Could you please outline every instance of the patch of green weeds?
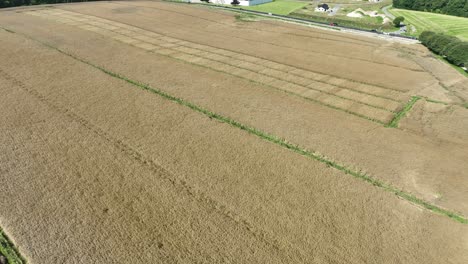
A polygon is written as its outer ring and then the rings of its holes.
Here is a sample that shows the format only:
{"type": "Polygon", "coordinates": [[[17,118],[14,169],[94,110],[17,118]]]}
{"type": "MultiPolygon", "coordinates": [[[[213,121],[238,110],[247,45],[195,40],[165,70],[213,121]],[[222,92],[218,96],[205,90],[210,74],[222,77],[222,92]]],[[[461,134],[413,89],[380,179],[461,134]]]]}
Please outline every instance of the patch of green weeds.
{"type": "Polygon", "coordinates": [[[397,113],[387,126],[388,127],[397,128],[401,119],[406,116],[407,113],[412,109],[414,105],[421,97],[417,96],[413,96],[400,112],[397,113]]]}
{"type": "Polygon", "coordinates": [[[1,229],[0,230],[0,254],[4,256],[8,262],[6,263],[11,264],[25,264],[26,260],[21,256],[16,248],[11,241],[1,229]]]}
{"type": "Polygon", "coordinates": [[[235,15],[235,19],[240,22],[253,22],[262,20],[262,18],[258,16],[250,14],[242,13],[238,13],[240,14],[235,15]]]}

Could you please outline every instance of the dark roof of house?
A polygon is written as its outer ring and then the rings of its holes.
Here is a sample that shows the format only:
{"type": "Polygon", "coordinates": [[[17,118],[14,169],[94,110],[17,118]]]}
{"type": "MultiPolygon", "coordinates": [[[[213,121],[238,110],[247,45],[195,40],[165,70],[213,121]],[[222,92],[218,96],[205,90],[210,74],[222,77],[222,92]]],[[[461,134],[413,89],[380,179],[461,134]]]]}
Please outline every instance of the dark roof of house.
{"type": "Polygon", "coordinates": [[[325,10],[329,9],[329,8],[328,4],[321,4],[317,6],[320,7],[321,7],[325,9],[325,10]]]}

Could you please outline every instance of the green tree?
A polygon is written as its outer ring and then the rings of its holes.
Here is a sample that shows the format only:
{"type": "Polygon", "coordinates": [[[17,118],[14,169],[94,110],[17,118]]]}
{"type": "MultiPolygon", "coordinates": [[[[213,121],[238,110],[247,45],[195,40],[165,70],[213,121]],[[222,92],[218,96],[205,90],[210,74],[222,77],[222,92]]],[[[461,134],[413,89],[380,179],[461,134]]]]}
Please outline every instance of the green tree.
{"type": "Polygon", "coordinates": [[[454,64],[458,66],[464,66],[462,65],[468,66],[468,42],[459,42],[458,44],[452,45],[450,49],[446,50],[446,56],[447,60],[454,64]]]}
{"type": "Polygon", "coordinates": [[[397,17],[393,20],[394,25],[397,27],[399,27],[401,23],[402,22],[406,19],[405,18],[401,16],[397,17]]]}
{"type": "Polygon", "coordinates": [[[424,11],[428,11],[453,15],[465,17],[468,17],[468,0],[393,0],[393,6],[396,8],[408,9],[413,10],[424,11]]]}
{"type": "Polygon", "coordinates": [[[434,1],[430,2],[430,10],[434,12],[438,10],[442,10],[446,5],[447,4],[447,0],[432,0],[434,1]]]}
{"type": "Polygon", "coordinates": [[[448,14],[459,16],[467,16],[467,15],[464,10],[467,3],[467,0],[448,0],[448,2],[444,9],[444,11],[448,14]]]}
{"type": "Polygon", "coordinates": [[[428,45],[430,41],[436,34],[435,32],[429,31],[424,31],[420,34],[419,39],[423,45],[428,46],[428,45]]]}
{"type": "Polygon", "coordinates": [[[452,43],[457,43],[461,42],[459,39],[453,36],[449,36],[444,34],[436,34],[430,41],[430,49],[434,51],[435,53],[443,55],[442,52],[443,51],[445,47],[452,43]]]}
{"type": "Polygon", "coordinates": [[[424,45],[437,54],[445,56],[448,61],[455,65],[460,66],[468,66],[468,42],[464,42],[459,39],[455,37],[446,35],[441,33],[437,33],[429,31],[425,31],[420,34],[419,39],[424,45]]]}

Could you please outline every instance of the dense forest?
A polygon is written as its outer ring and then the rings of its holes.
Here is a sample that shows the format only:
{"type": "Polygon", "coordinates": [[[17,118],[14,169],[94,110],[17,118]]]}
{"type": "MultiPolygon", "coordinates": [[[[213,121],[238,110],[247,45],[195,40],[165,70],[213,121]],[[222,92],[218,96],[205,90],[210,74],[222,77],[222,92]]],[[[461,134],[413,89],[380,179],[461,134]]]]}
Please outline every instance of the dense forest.
{"type": "Polygon", "coordinates": [[[468,0],[393,0],[393,6],[396,8],[408,9],[412,10],[425,11],[445,14],[464,17],[468,17],[468,0]]]}
{"type": "Polygon", "coordinates": [[[449,62],[458,66],[468,66],[468,42],[464,42],[454,36],[450,36],[443,34],[429,31],[425,31],[420,35],[419,39],[422,43],[435,53],[445,57],[449,62]]]}
{"type": "Polygon", "coordinates": [[[46,4],[60,3],[75,2],[84,2],[88,0],[0,0],[0,8],[10,7],[26,5],[46,4]]]}

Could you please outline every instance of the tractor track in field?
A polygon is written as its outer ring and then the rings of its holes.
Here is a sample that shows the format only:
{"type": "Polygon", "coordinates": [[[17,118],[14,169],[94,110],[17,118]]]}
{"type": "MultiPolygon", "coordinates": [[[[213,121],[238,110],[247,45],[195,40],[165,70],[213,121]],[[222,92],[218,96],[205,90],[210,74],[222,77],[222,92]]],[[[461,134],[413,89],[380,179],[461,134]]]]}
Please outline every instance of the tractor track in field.
{"type": "MultiPolygon", "coordinates": [[[[180,177],[175,176],[176,174],[155,161],[147,157],[135,148],[129,145],[123,140],[115,138],[96,125],[67,108],[52,100],[10,75],[0,67],[0,76],[20,88],[28,94],[32,96],[52,110],[78,123],[82,126],[107,142],[123,153],[129,158],[150,170],[172,184],[176,188],[186,193],[195,200],[205,205],[236,224],[244,228],[260,241],[276,250],[281,251],[283,250],[276,238],[271,237],[270,235],[255,227],[248,221],[216,200],[208,196],[204,192],[193,187],[186,181],[180,177]]],[[[80,61],[85,64],[85,62],[69,55],[70,58],[80,61]]],[[[95,66],[88,64],[91,67],[96,68],[95,66]]],[[[63,55],[68,55],[62,52],[63,55]]],[[[299,254],[299,251],[295,253],[299,254]]]]}

